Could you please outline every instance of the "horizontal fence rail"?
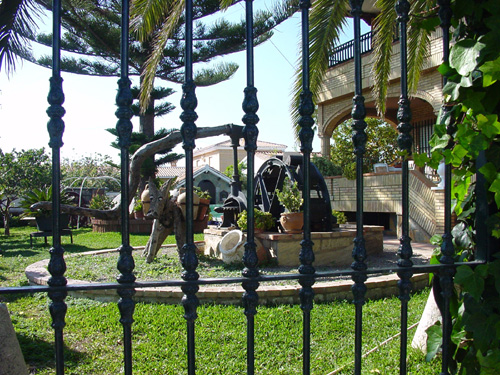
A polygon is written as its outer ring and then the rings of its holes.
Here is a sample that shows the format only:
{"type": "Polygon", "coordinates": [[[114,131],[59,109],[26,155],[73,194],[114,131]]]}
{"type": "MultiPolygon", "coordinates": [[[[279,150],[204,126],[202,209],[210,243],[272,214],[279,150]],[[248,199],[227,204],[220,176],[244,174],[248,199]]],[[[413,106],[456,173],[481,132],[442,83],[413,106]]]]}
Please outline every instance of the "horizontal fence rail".
{"type": "MultiPolygon", "coordinates": [[[[401,317],[400,374],[406,374],[407,320],[412,275],[423,273],[438,275],[443,290],[445,315],[443,327],[443,375],[448,374],[448,355],[450,348],[449,302],[455,269],[464,263],[453,263],[453,245],[451,241],[451,175],[448,167],[445,178],[446,200],[445,204],[446,220],[441,264],[425,265],[414,265],[412,261],[411,239],[409,235],[409,213],[408,159],[403,160],[402,207],[403,233],[398,254],[398,266],[371,270],[366,263],[367,256],[363,220],[363,158],[366,140],[366,123],[362,83],[361,55],[372,50],[372,32],[360,35],[361,1],[351,0],[351,15],[354,20],[354,40],[335,48],[330,57],[330,67],[353,58],[355,66],[355,95],[353,99],[353,148],[356,159],[357,181],[356,185],[357,198],[356,233],[351,270],[318,272],[314,267],[314,244],[311,239],[310,160],[312,149],[314,107],[309,79],[309,2],[300,0],[302,51],[302,91],[299,109],[299,134],[304,176],[304,209],[305,221],[299,259],[299,272],[281,275],[264,275],[259,272],[254,234],[253,211],[255,203],[255,189],[253,177],[247,180],[248,235],[243,258],[244,267],[240,277],[220,278],[200,278],[197,271],[198,261],[193,234],[193,154],[197,131],[196,96],[193,75],[193,0],[186,0],[185,25],[185,72],[181,105],[182,138],[186,159],[186,226],[182,260],[183,271],[180,279],[142,282],[134,276],[134,261],[129,237],[128,206],[123,204],[121,210],[122,241],[117,268],[121,272],[116,283],[67,284],[63,249],[60,240],[61,235],[59,197],[60,171],[59,150],[62,145],[64,102],[59,62],[60,49],[61,5],[60,0],[55,0],[53,7],[53,71],[49,99],[49,129],[51,133],[50,145],[53,151],[53,203],[53,246],[50,251],[49,270],[51,277],[47,286],[0,287],[0,295],[45,292],[51,300],[50,309],[54,331],[56,374],[64,374],[65,362],[63,352],[67,293],[73,291],[98,290],[116,290],[120,298],[118,304],[123,332],[124,374],[133,374],[133,330],[135,306],[134,296],[137,289],[153,287],[180,287],[184,295],[179,302],[183,306],[187,332],[186,353],[187,369],[188,374],[196,374],[196,328],[198,300],[197,294],[201,285],[228,284],[241,284],[243,288],[242,303],[246,320],[246,374],[255,374],[255,347],[260,344],[255,337],[255,316],[258,312],[260,284],[294,279],[300,286],[300,306],[302,310],[302,374],[309,374],[311,366],[311,312],[314,307],[313,284],[326,278],[349,277],[353,280],[352,290],[355,318],[354,374],[362,374],[363,318],[367,279],[378,275],[395,274],[399,276],[401,317]]],[[[122,202],[129,202],[129,149],[132,126],[132,97],[128,75],[129,1],[122,0],[121,69],[116,100],[121,161],[122,202]]],[[[253,8],[251,0],[246,0],[246,86],[243,91],[243,135],[248,163],[248,176],[254,176],[254,161],[259,130],[257,90],[254,86],[253,8]]],[[[406,33],[410,3],[405,0],[399,0],[396,5],[401,45],[401,92],[398,115],[399,148],[410,156],[413,149],[422,152],[428,151],[412,143],[412,136],[420,132],[429,139],[432,125],[424,122],[412,128],[406,79],[406,33]]],[[[448,35],[449,23],[443,22],[443,34],[448,35]]],[[[444,38],[445,57],[448,56],[448,40],[444,38]]],[[[465,263],[473,267],[484,262],[465,263]]],[[[332,351],[337,350],[332,342],[332,351]]]]}

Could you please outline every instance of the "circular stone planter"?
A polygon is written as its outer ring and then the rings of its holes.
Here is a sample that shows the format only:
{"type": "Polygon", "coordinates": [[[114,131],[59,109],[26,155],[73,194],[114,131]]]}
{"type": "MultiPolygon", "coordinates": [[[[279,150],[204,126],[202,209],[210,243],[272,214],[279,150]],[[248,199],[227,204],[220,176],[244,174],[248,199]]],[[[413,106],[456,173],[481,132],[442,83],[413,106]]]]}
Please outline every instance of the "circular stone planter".
{"type": "MultiPolygon", "coordinates": [[[[299,293],[301,286],[297,283],[293,285],[267,285],[263,281],[257,291],[259,296],[259,304],[265,305],[282,304],[293,304],[300,303],[299,293]]],[[[213,286],[200,286],[197,296],[201,303],[208,303],[241,305],[244,289],[239,285],[213,286]]],[[[351,288],[353,284],[352,280],[331,281],[317,282],[312,287],[315,293],[314,300],[318,302],[324,302],[336,300],[352,300],[351,288]]],[[[179,287],[146,287],[136,289],[134,301],[179,304],[184,294],[179,287]]],[[[367,288],[366,299],[374,299],[389,297],[400,293],[397,284],[399,277],[395,274],[391,274],[369,278],[365,284],[367,288]]],[[[50,275],[47,269],[49,258],[35,263],[26,268],[25,272],[30,284],[39,285],[46,285],[50,275]]],[[[71,291],[67,294],[76,297],[89,298],[105,302],[117,302],[119,297],[115,289],[102,290],[71,291]]],[[[413,291],[420,290],[428,286],[428,274],[417,274],[412,277],[413,291]]],[[[75,254],[68,256],[101,254],[119,251],[115,249],[109,249],[75,254]]],[[[96,285],[101,284],[87,281],[68,279],[68,285],[96,285]]],[[[418,253],[418,248],[413,250],[418,253]]],[[[136,250],[144,247],[137,247],[136,250]]]]}

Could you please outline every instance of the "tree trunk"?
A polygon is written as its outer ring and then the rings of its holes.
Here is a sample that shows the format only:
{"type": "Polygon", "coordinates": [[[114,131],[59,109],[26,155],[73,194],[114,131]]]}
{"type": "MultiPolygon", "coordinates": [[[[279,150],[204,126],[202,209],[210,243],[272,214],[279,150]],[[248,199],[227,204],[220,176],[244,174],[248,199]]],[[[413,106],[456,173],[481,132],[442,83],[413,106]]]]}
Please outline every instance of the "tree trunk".
{"type": "Polygon", "coordinates": [[[5,236],[10,236],[10,219],[9,208],[8,206],[3,216],[4,224],[4,230],[5,236]]]}
{"type": "Polygon", "coordinates": [[[147,109],[145,113],[140,115],[140,122],[139,120],[140,128],[140,132],[144,134],[150,141],[154,137],[155,131],[155,124],[154,103],[154,99],[151,99],[147,109]]]}

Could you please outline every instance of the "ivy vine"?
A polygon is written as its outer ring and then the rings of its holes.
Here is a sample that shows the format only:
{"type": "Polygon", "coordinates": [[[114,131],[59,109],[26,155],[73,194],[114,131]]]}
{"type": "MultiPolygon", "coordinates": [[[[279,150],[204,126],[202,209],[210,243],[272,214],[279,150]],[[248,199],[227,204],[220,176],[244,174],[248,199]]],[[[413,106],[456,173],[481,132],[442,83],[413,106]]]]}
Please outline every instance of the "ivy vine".
{"type": "MultiPolygon", "coordinates": [[[[487,207],[485,213],[488,237],[500,239],[500,124],[499,119],[500,103],[500,2],[496,0],[477,1],[457,0],[452,2],[453,14],[453,42],[448,63],[440,65],[439,72],[448,79],[443,89],[445,106],[441,112],[431,141],[432,155],[414,155],[417,165],[427,164],[436,169],[442,160],[453,167],[452,196],[458,223],[453,232],[457,261],[472,260],[476,257],[474,250],[478,239],[476,230],[479,211],[476,198],[476,186],[479,178],[484,179],[487,207]]],[[[466,265],[458,267],[455,277],[456,294],[451,304],[453,327],[451,340],[454,345],[453,357],[449,370],[453,374],[500,374],[500,255],[491,253],[490,262],[474,268],[466,265]]],[[[441,328],[438,324],[428,329],[428,360],[438,352],[441,344],[441,328]]],[[[432,261],[436,262],[440,255],[438,251],[432,261]]],[[[441,239],[433,238],[434,243],[438,245],[441,239]]]]}

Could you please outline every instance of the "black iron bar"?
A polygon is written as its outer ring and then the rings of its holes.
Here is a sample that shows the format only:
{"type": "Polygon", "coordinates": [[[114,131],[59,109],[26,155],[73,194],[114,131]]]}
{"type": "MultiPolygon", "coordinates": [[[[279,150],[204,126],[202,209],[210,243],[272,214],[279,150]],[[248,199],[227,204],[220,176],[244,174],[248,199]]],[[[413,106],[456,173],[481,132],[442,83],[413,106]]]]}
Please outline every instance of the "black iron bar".
{"type": "MultiPolygon", "coordinates": [[[[196,87],[193,78],[193,0],[186,0],[185,11],[185,73],[181,103],[183,111],[180,116],[182,122],[181,131],[186,160],[186,201],[185,205],[186,235],[186,242],[183,247],[182,263],[184,270],[181,277],[185,281],[196,282],[200,277],[196,270],[198,262],[194,240],[193,222],[194,218],[193,209],[193,195],[194,191],[193,180],[193,153],[197,129],[195,122],[198,117],[195,111],[197,104],[197,100],[195,92],[196,87]]],[[[195,322],[197,318],[197,308],[200,303],[196,294],[199,288],[198,283],[186,283],[181,288],[184,294],[181,301],[185,311],[184,316],[187,326],[188,375],[195,375],[195,322]]]]}
{"type": "MultiPolygon", "coordinates": [[[[137,289],[141,288],[162,287],[166,286],[173,287],[181,287],[192,282],[187,282],[177,279],[175,280],[166,280],[142,282],[136,282],[130,285],[125,285],[117,283],[79,284],[70,284],[59,287],[42,286],[4,287],[0,288],[0,294],[35,293],[49,292],[50,290],[57,291],[112,290],[113,289],[124,289],[132,286],[137,289]]],[[[412,267],[414,274],[425,273],[436,273],[440,270],[448,268],[455,268],[465,264],[473,268],[479,265],[487,264],[485,261],[476,261],[474,262],[457,262],[449,266],[437,264],[431,265],[415,265],[412,267]]],[[[234,277],[230,278],[202,278],[192,283],[199,285],[230,284],[239,284],[247,279],[243,277],[234,277]]],[[[302,275],[294,273],[292,274],[270,275],[262,275],[254,279],[260,282],[270,282],[286,280],[299,280],[302,275]]],[[[316,271],[314,275],[315,280],[320,280],[326,278],[354,276],[359,271],[345,270],[343,271],[332,271],[320,272],[316,271]]],[[[391,268],[381,268],[379,269],[367,269],[365,275],[388,275],[397,272],[397,269],[391,268]]]]}
{"type": "MultiPolygon", "coordinates": [[[[442,347],[442,369],[440,375],[445,375],[449,374],[448,370],[451,353],[451,338],[452,326],[450,310],[450,301],[453,291],[453,277],[455,272],[455,268],[445,268],[439,271],[439,280],[442,292],[443,304],[440,308],[442,315],[443,324],[442,331],[443,340],[442,347]]],[[[451,231],[451,195],[452,173],[450,164],[445,164],[444,189],[444,212],[445,218],[443,240],[441,247],[441,253],[440,264],[451,265],[454,263],[454,248],[451,231]]],[[[449,38],[452,11],[450,5],[450,0],[438,0],[440,24],[443,36],[443,60],[446,64],[449,60],[450,41],[449,38]]],[[[440,116],[442,121],[449,116],[448,113],[450,109],[447,105],[443,105],[440,116]]],[[[454,125],[451,119],[447,129],[448,134],[452,135],[454,131],[454,125]]],[[[443,85],[446,84],[446,77],[443,77],[443,85]]]]}
{"type": "Polygon", "coordinates": [[[120,322],[123,327],[124,373],[128,375],[132,375],[132,328],[135,305],[133,298],[135,291],[132,285],[136,279],[133,273],[135,266],[129,239],[129,192],[128,180],[129,174],[129,147],[131,143],[132,124],[131,119],[133,115],[131,107],[132,102],[131,83],[128,70],[129,54],[129,0],[121,0],[121,30],[120,53],[121,58],[120,67],[120,77],[118,81],[118,92],[116,98],[117,109],[115,114],[118,119],[116,127],[119,138],[118,143],[120,147],[121,175],[121,245],[119,249],[119,257],[116,268],[121,272],[116,281],[126,287],[118,290],[119,299],[118,306],[120,313],[120,322]]]}
{"type": "Polygon", "coordinates": [[[400,343],[400,375],[407,374],[406,356],[407,358],[407,334],[408,312],[408,304],[412,287],[410,279],[413,274],[412,267],[413,263],[411,259],[412,255],[411,239],[409,235],[409,171],[408,158],[410,157],[412,149],[412,143],[411,130],[412,132],[410,102],[408,96],[407,55],[407,25],[409,18],[410,3],[406,0],[399,0],[395,5],[400,34],[400,70],[401,74],[400,83],[400,98],[398,104],[398,111],[397,116],[398,122],[398,144],[400,149],[403,153],[402,168],[402,231],[398,253],[399,257],[398,264],[400,268],[398,272],[399,280],[398,285],[400,292],[399,298],[401,302],[400,343]]]}
{"type": "Polygon", "coordinates": [[[353,98],[353,107],[352,111],[353,125],[352,124],[353,134],[352,138],[356,160],[356,237],[354,241],[353,255],[354,261],[351,266],[353,270],[359,271],[352,276],[354,283],[352,290],[354,298],[355,310],[355,365],[354,374],[361,375],[362,357],[362,308],[365,302],[366,287],[365,282],[367,278],[365,273],[367,266],[365,262],[366,256],[365,240],[363,234],[363,206],[364,202],[363,195],[363,159],[367,137],[365,131],[367,125],[365,121],[366,111],[362,94],[362,75],[360,37],[360,22],[363,0],[351,0],[350,3],[354,29],[354,68],[355,94],[353,98]]]}
{"type": "MultiPolygon", "coordinates": [[[[63,107],[64,97],[60,68],[61,18],[61,0],[53,0],[53,20],[52,75],[50,79],[50,90],[47,98],[49,105],[47,112],[50,119],[47,125],[48,132],[50,137],[49,144],[52,150],[52,222],[53,244],[50,250],[50,258],[48,269],[51,275],[48,281],[49,287],[57,287],[66,286],[67,281],[64,275],[66,268],[64,257],[64,249],[61,244],[60,205],[60,149],[63,145],[62,138],[65,126],[62,118],[66,112],[63,107]]],[[[56,371],[59,375],[64,374],[64,356],[63,352],[64,346],[63,330],[65,326],[65,319],[67,308],[65,301],[67,294],[65,290],[56,291],[49,289],[48,295],[51,300],[49,308],[52,319],[52,326],[54,330],[56,371]]]]}
{"type": "Polygon", "coordinates": [[[247,318],[247,374],[252,375],[255,371],[255,362],[254,343],[255,339],[254,324],[254,318],[257,312],[258,299],[258,295],[256,291],[260,285],[255,279],[259,276],[258,261],[256,250],[256,245],[254,235],[254,209],[255,205],[254,166],[255,152],[257,148],[258,129],[256,125],[259,119],[256,113],[259,107],[257,96],[257,90],[254,86],[253,21],[253,0],[246,0],[245,12],[246,22],[246,63],[247,85],[244,91],[244,97],[242,108],[245,113],[242,119],[244,124],[243,133],[247,155],[247,240],[244,246],[245,248],[243,258],[244,267],[242,274],[246,279],[241,283],[245,291],[242,298],[244,308],[244,312],[247,318]]]}
{"type": "Polygon", "coordinates": [[[299,110],[300,118],[298,122],[300,127],[299,136],[301,143],[301,151],[303,154],[303,185],[302,196],[304,201],[303,206],[304,215],[303,238],[301,242],[301,248],[299,256],[300,261],[299,272],[301,276],[299,282],[302,287],[299,292],[301,304],[300,306],[303,312],[303,374],[310,374],[311,311],[313,307],[314,293],[313,289],[315,268],[312,265],[315,259],[313,248],[313,243],[311,237],[311,228],[310,221],[311,217],[310,208],[310,158],[312,150],[312,143],[314,135],[312,128],[314,121],[312,117],[314,110],[314,106],[310,89],[309,64],[309,9],[311,6],[310,0],[301,0],[300,2],[302,25],[301,29],[302,39],[302,90],[300,98],[299,110]]]}

